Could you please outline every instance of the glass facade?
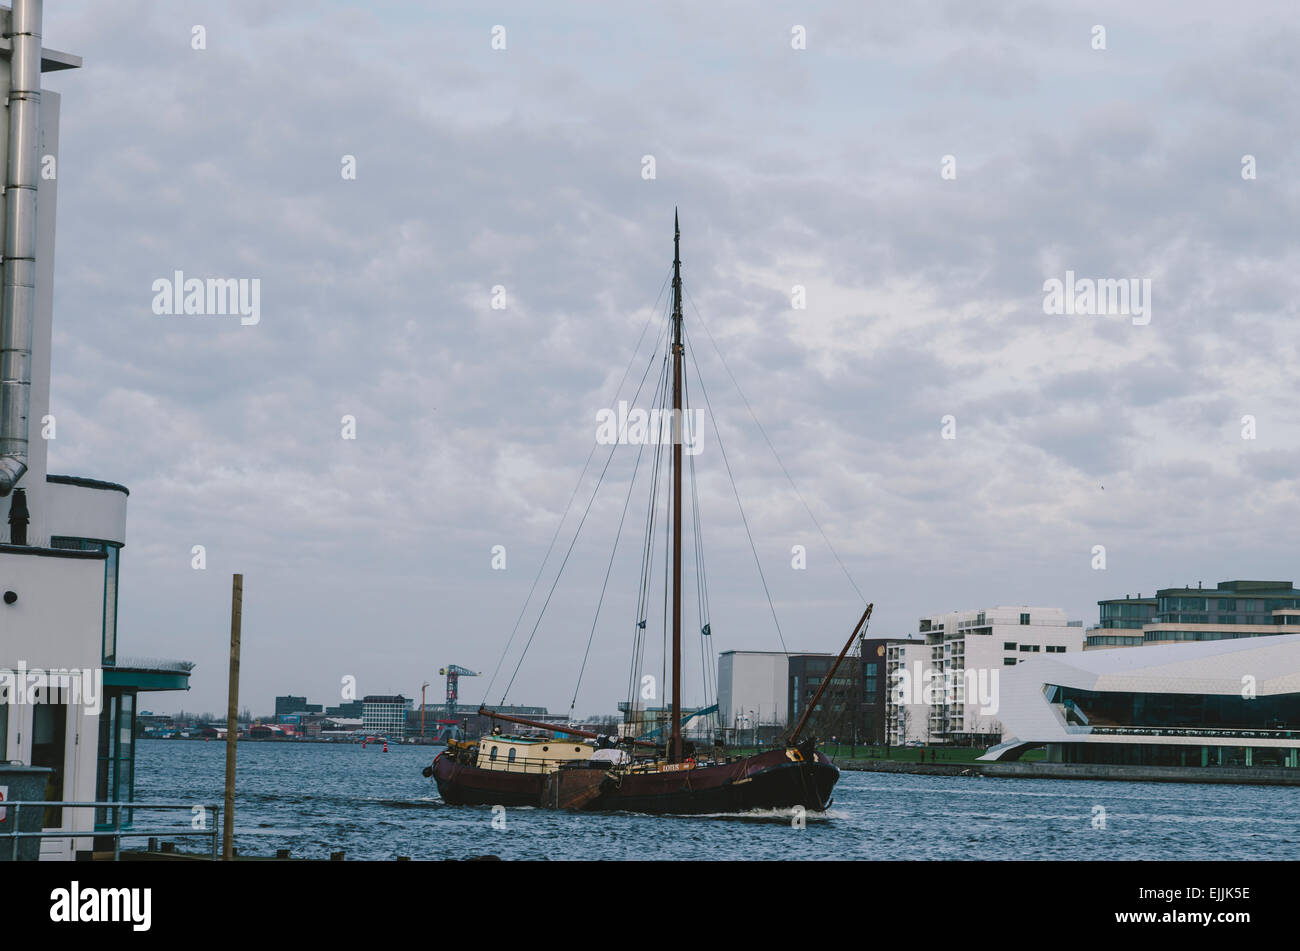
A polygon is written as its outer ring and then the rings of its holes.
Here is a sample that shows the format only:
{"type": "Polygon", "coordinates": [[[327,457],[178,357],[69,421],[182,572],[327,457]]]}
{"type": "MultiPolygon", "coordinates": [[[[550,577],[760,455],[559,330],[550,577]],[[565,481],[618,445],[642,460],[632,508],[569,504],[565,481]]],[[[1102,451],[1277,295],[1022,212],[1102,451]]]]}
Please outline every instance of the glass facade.
{"type": "Polygon", "coordinates": [[[1099,647],[1125,647],[1141,645],[1144,635],[1139,631],[1131,635],[1087,635],[1087,644],[1088,648],[1099,647]]]}
{"type": "MultiPolygon", "coordinates": [[[[100,801],[133,802],[135,710],[135,692],[106,690],[103,708],[100,714],[95,798],[100,801]]],[[[113,828],[112,809],[102,808],[96,811],[96,829],[113,828]]],[[[125,827],[133,818],[131,810],[122,810],[121,822],[125,827]]]]}
{"type": "MultiPolygon", "coordinates": [[[[1216,628],[1208,631],[1144,631],[1144,642],[1218,640],[1246,636],[1259,636],[1273,631],[1233,631],[1240,626],[1263,626],[1300,625],[1300,595],[1291,582],[1249,581],[1226,581],[1211,589],[1162,589],[1152,598],[1128,598],[1099,601],[1099,628],[1141,630],[1150,625],[1204,625],[1216,628]],[[1274,614],[1282,611],[1295,611],[1292,615],[1274,614]]],[[[1130,646],[1125,642],[1112,643],[1102,638],[1089,637],[1089,647],[1130,646]]]]}
{"type": "Polygon", "coordinates": [[[1257,636],[1257,632],[1247,631],[1206,631],[1202,630],[1194,631],[1165,630],[1161,629],[1142,633],[1144,641],[1153,641],[1157,642],[1170,641],[1204,641],[1230,639],[1257,636]]]}
{"type": "Polygon", "coordinates": [[[1215,744],[1197,745],[1122,744],[1073,743],[1049,746],[1048,759],[1056,762],[1143,766],[1256,767],[1263,766],[1300,768],[1300,751],[1294,748],[1260,747],[1215,744]]]}
{"type": "Polygon", "coordinates": [[[1139,629],[1145,624],[1150,622],[1156,613],[1157,607],[1156,599],[1126,599],[1099,602],[1100,613],[1099,626],[1108,629],[1139,629]]]}
{"type": "Polygon", "coordinates": [[[1097,729],[1113,727],[1162,729],[1175,729],[1184,732],[1199,730],[1244,730],[1288,732],[1294,730],[1300,740],[1300,694],[1264,696],[1246,699],[1239,696],[1190,694],[1113,692],[1102,692],[1048,685],[1048,702],[1071,704],[1086,715],[1089,725],[1097,729]]]}

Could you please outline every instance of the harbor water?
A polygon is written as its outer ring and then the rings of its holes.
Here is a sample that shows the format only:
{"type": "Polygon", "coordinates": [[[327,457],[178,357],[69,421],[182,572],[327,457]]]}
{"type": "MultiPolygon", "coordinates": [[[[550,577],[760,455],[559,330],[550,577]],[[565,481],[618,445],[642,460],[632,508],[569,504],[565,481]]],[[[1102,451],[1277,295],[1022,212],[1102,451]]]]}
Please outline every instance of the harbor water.
{"type": "MultiPolygon", "coordinates": [[[[442,804],[432,781],[419,774],[439,748],[392,745],[386,754],[376,745],[245,742],[239,743],[235,845],[241,856],[273,856],[278,849],[290,849],[293,858],[323,859],[340,850],[350,859],[439,860],[487,855],[526,860],[782,860],[794,859],[903,860],[1009,860],[1013,859],[1180,860],[1294,859],[1300,851],[1300,788],[1024,779],[843,772],[830,812],[808,815],[802,828],[793,812],[664,818],[630,814],[578,814],[516,807],[496,815],[490,807],[455,807],[442,804]]],[[[136,800],[221,803],[224,778],[224,742],[141,741],[136,752],[136,800]]],[[[176,821],[175,813],[136,817],[137,826],[176,821]]],[[[179,851],[203,851],[199,839],[177,839],[179,851]]]]}

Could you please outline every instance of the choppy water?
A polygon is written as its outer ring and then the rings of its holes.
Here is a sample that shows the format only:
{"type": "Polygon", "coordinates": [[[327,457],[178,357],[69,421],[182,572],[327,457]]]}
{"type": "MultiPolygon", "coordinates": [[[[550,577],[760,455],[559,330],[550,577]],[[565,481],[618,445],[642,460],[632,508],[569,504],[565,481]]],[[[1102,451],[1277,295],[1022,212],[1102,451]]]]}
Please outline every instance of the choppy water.
{"type": "MultiPolygon", "coordinates": [[[[1138,860],[1289,859],[1300,857],[1300,788],[953,777],[843,772],[832,809],[825,816],[809,815],[804,829],[794,828],[790,812],[673,818],[623,814],[586,815],[535,809],[509,809],[503,829],[493,828],[491,808],[445,806],[432,781],[419,775],[437,749],[394,745],[387,754],[370,745],[239,743],[236,847],[244,855],[270,855],[285,847],[296,857],[325,859],[331,851],[345,851],[348,859],[444,859],[490,854],[509,859],[581,860],[602,859],[748,860],[777,859],[1134,859],[1138,860]],[[1095,828],[1097,806],[1104,807],[1105,828],[1095,828]]],[[[137,747],[136,799],[220,803],[224,779],[224,743],[144,740],[137,747]]],[[[161,813],[135,823],[177,822],[178,815],[161,813]]],[[[181,850],[202,850],[198,840],[179,840],[181,850]]]]}

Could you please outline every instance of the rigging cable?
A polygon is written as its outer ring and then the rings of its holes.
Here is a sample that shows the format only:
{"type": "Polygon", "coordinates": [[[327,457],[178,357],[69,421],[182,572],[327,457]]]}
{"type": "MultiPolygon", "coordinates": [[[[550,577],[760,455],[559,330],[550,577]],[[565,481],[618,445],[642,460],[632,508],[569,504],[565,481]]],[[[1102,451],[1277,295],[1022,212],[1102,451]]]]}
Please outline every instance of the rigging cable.
{"type": "MultiPolygon", "coordinates": [[[[578,675],[570,707],[570,717],[571,721],[576,705],[576,701],[595,634],[599,616],[609,581],[635,485],[640,463],[645,447],[644,441],[638,449],[627,494],[617,527],[616,536],[604,577],[601,590],[583,658],[578,675]]],[[[656,396],[666,381],[666,359],[655,390],[656,396]]]]}
{"type": "MultiPolygon", "coordinates": [[[[507,642],[483,694],[485,699],[491,695],[491,690],[499,673],[502,664],[510,649],[519,627],[553,550],[556,541],[584,479],[599,444],[598,440],[593,445],[555,531],[507,642]]],[[[654,321],[655,315],[672,273],[670,268],[667,273],[647,320],[643,327],[626,369],[615,394],[615,404],[627,380],[646,333],[654,321]]]]}
{"type": "MultiPolygon", "coordinates": [[[[501,704],[505,706],[505,701],[537,632],[539,626],[578,539],[618,445],[617,440],[611,446],[597,482],[589,499],[545,600],[522,651],[519,659],[502,696],[501,704]]],[[[657,346],[647,365],[640,382],[631,402],[635,403],[643,388],[658,351],[657,346]]]]}
{"type": "Polygon", "coordinates": [[[740,498],[732,470],[726,453],[716,415],[712,409],[705,384],[692,348],[687,348],[690,352],[705,403],[709,410],[709,416],[713,421],[721,455],[733,490],[762,584],[765,595],[777,632],[784,653],[789,653],[781,629],[753,538],[740,498]]]}
{"type": "MultiPolygon", "coordinates": [[[[697,616],[701,645],[701,662],[703,693],[702,709],[708,708],[711,698],[716,704],[716,686],[711,684],[710,664],[717,665],[712,643],[707,580],[703,550],[702,522],[700,516],[695,458],[696,453],[690,453],[690,479],[693,531],[693,547],[697,593],[697,616]]],[[[691,434],[685,422],[690,419],[689,374],[683,374],[683,442],[691,435],[697,444],[700,437],[698,430],[691,434]]],[[[720,711],[717,718],[720,724],[720,711]]]]}
{"type": "MultiPolygon", "coordinates": [[[[686,296],[700,323],[704,328],[723,366],[734,385],[752,419],[769,447],[799,500],[809,515],[845,576],[865,605],[867,600],[827,536],[816,516],[806,502],[765,430],[755,414],[711,333],[696,304],[683,287],[686,296]]],[[[697,376],[699,371],[697,363],[697,376]]]]}
{"type": "MultiPolygon", "coordinates": [[[[640,578],[634,628],[632,656],[629,672],[627,709],[629,722],[635,722],[637,674],[644,660],[649,607],[649,596],[653,574],[653,549],[659,488],[665,458],[662,441],[657,439],[653,458],[651,483],[647,501],[645,533],[641,550],[640,578]]],[[[666,387],[668,359],[668,340],[665,336],[665,353],[661,379],[666,387]]],[[[662,392],[654,398],[656,404],[663,399],[662,392]]]]}

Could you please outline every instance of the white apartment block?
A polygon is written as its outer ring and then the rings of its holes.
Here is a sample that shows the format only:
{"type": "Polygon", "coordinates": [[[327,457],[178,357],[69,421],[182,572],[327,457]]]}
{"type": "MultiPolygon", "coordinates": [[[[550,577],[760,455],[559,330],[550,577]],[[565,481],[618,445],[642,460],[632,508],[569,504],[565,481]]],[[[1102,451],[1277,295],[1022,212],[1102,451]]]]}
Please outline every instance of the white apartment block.
{"type": "Polygon", "coordinates": [[[919,740],[928,744],[987,745],[999,742],[1003,726],[998,717],[999,680],[1002,671],[1032,657],[1083,650],[1084,643],[1083,621],[1070,621],[1062,609],[1036,606],[1000,606],[986,609],[949,612],[920,618],[918,635],[925,643],[900,645],[888,655],[893,664],[888,671],[891,688],[887,713],[891,742],[919,740]],[[900,684],[909,688],[907,695],[900,697],[894,686],[900,684]],[[900,679],[899,668],[906,665],[907,675],[900,679]]]}
{"type": "Polygon", "coordinates": [[[900,698],[893,688],[899,681],[898,671],[902,670],[915,671],[929,668],[930,649],[921,635],[911,640],[894,642],[886,645],[886,732],[887,744],[895,746],[904,746],[912,742],[926,743],[929,729],[930,705],[921,698],[919,702],[911,702],[906,698],[900,698]]]}

